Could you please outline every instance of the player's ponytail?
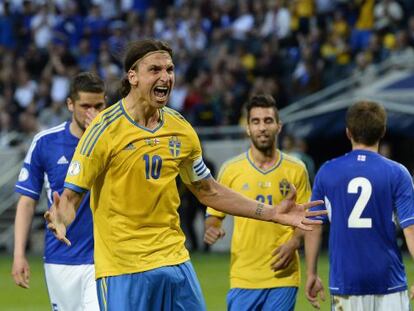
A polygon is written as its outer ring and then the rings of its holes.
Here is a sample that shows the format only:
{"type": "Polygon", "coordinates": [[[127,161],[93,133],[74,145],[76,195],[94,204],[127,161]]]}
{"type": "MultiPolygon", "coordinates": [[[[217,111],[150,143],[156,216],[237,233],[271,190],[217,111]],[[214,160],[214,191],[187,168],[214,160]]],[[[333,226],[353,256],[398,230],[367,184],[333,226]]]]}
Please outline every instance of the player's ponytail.
{"type": "Polygon", "coordinates": [[[120,85],[119,92],[122,98],[126,97],[129,93],[131,89],[131,85],[130,84],[127,76],[125,75],[122,79],[120,83],[120,85]]]}

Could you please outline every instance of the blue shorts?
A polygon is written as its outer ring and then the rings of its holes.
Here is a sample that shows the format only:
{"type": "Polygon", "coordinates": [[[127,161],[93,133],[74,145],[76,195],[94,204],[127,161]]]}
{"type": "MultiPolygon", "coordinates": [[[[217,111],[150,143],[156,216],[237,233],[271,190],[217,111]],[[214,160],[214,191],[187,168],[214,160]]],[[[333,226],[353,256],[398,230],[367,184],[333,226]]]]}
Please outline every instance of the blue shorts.
{"type": "Polygon", "coordinates": [[[298,287],[279,287],[281,288],[259,289],[246,289],[234,288],[230,290],[227,296],[227,311],[246,311],[257,310],[268,311],[272,310],[283,311],[293,311],[295,306],[298,287]]]}
{"type": "Polygon", "coordinates": [[[206,310],[205,302],[194,270],[190,261],[181,264],[172,266],[167,266],[139,273],[119,275],[119,276],[104,277],[97,280],[97,287],[99,304],[101,310],[117,311],[179,311],[202,311],[206,310]]]}

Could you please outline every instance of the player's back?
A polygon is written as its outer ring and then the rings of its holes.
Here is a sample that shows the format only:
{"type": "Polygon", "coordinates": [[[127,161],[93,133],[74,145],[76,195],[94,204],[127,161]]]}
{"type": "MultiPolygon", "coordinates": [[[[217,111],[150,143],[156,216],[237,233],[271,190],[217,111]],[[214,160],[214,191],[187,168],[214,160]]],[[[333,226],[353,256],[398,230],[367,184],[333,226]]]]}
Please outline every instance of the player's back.
{"type": "Polygon", "coordinates": [[[401,257],[396,240],[396,224],[397,220],[403,227],[413,221],[413,204],[412,200],[413,194],[412,182],[407,170],[401,165],[393,161],[389,160],[374,152],[363,150],[355,150],[345,155],[328,162],[319,171],[315,181],[313,199],[324,199],[331,220],[329,247],[330,257],[330,289],[333,294],[348,295],[383,294],[404,290],[406,286],[406,279],[401,257]]]}

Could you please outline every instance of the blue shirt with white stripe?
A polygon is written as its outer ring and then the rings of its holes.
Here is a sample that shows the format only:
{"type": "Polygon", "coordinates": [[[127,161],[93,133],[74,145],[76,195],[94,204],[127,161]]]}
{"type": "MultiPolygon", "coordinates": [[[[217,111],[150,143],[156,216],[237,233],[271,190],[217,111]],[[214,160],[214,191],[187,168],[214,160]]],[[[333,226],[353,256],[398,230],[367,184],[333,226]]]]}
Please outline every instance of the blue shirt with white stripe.
{"type": "MultiPolygon", "coordinates": [[[[407,281],[401,254],[396,240],[397,222],[403,229],[414,224],[414,192],[411,176],[405,167],[374,152],[363,150],[355,150],[345,155],[327,162],[320,169],[316,176],[311,200],[325,199],[325,206],[328,211],[328,216],[323,219],[330,221],[329,246],[330,272],[330,290],[333,295],[354,295],[385,294],[407,290],[407,281]]],[[[324,206],[312,208],[312,210],[324,209],[324,206]]]]}
{"type": "MultiPolygon", "coordinates": [[[[66,122],[53,128],[43,131],[36,135],[27,154],[16,185],[16,192],[38,201],[44,184],[47,196],[48,205],[49,209],[53,200],[52,192],[57,191],[60,195],[63,191],[65,177],[79,139],[71,134],[69,128],[70,122],[66,122]]],[[[74,221],[67,229],[67,237],[73,243],[70,248],[55,238],[51,231],[46,229],[44,259],[46,263],[73,265],[86,264],[93,264],[93,227],[92,216],[89,204],[89,193],[87,193],[83,199],[78,210],[74,221]]]]}

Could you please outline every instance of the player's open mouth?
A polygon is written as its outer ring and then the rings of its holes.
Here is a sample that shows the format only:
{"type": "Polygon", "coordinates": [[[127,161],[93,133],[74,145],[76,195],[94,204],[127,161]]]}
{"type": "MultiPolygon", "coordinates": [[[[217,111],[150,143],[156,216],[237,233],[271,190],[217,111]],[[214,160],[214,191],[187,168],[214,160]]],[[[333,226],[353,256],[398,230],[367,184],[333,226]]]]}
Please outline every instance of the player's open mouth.
{"type": "Polygon", "coordinates": [[[155,96],[157,100],[165,100],[167,97],[169,92],[169,88],[166,86],[156,86],[153,91],[155,96]]]}

